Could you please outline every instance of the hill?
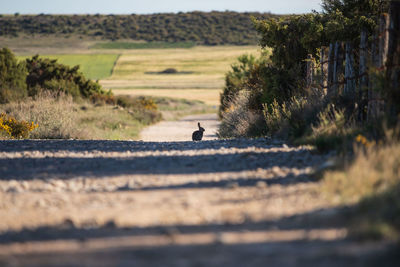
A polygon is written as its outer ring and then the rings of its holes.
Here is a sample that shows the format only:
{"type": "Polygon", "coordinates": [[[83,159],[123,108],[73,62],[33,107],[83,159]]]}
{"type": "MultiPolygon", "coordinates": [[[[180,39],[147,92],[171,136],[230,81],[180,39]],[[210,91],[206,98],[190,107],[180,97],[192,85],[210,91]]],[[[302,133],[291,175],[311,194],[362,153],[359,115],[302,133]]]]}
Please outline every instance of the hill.
{"type": "Polygon", "coordinates": [[[122,39],[141,40],[149,42],[192,42],[203,45],[220,45],[227,44],[240,45],[257,44],[257,34],[251,21],[251,16],[258,18],[267,18],[276,16],[269,13],[242,13],[226,11],[227,12],[209,12],[167,13],[144,15],[138,15],[134,14],[128,15],[48,15],[44,14],[34,15],[0,15],[0,36],[10,36],[15,37],[21,34],[36,35],[81,35],[95,37],[108,40],[117,40],[122,39]]]}

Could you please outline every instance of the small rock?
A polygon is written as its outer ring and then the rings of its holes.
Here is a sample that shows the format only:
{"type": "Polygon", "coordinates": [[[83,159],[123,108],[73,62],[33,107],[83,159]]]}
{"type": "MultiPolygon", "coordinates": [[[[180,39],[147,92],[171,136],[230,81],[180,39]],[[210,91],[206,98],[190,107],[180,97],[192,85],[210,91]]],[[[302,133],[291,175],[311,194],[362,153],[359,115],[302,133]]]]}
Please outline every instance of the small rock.
{"type": "Polygon", "coordinates": [[[118,187],[116,191],[130,191],[132,189],[129,183],[127,183],[123,186],[118,187]]]}
{"type": "Polygon", "coordinates": [[[230,182],[226,184],[226,188],[232,189],[236,189],[239,188],[239,184],[236,182],[230,182]]]}
{"type": "Polygon", "coordinates": [[[283,173],[280,167],[276,166],[275,165],[272,169],[273,174],[277,176],[283,176],[283,173]]]}
{"type": "Polygon", "coordinates": [[[23,191],[17,186],[11,186],[5,191],[8,193],[19,193],[23,191]]]}
{"type": "Polygon", "coordinates": [[[256,184],[257,187],[260,188],[267,188],[268,185],[267,184],[265,181],[258,181],[256,184]]]}
{"type": "Polygon", "coordinates": [[[36,201],[35,206],[40,207],[45,207],[46,205],[46,203],[44,199],[38,199],[40,200],[36,201]]]}
{"type": "Polygon", "coordinates": [[[23,181],[22,183],[21,181],[21,187],[25,190],[29,190],[30,186],[28,182],[27,181],[23,181]]]}
{"type": "Polygon", "coordinates": [[[60,229],[68,229],[75,228],[75,224],[72,219],[68,218],[66,218],[59,226],[60,229]]]}
{"type": "Polygon", "coordinates": [[[104,228],[110,229],[114,229],[117,228],[117,225],[114,220],[110,220],[108,221],[104,224],[104,228]]]}

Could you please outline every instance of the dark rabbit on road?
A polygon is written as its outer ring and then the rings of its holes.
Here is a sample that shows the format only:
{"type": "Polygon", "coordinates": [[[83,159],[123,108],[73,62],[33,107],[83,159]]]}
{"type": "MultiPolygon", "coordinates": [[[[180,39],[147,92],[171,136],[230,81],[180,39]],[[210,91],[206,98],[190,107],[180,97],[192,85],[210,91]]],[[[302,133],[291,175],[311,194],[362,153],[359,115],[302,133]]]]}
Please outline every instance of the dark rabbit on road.
{"type": "Polygon", "coordinates": [[[200,126],[200,122],[198,122],[198,124],[199,130],[193,132],[192,136],[192,140],[195,141],[201,141],[203,136],[203,132],[206,130],[200,126]]]}

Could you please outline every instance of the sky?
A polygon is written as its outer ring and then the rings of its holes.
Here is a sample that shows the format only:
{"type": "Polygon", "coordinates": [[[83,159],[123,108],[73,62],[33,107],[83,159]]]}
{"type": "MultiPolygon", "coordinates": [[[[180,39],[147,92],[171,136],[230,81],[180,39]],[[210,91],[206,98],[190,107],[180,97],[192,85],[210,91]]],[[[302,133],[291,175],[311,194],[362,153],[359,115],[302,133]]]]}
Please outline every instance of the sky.
{"type": "Polygon", "coordinates": [[[42,13],[47,14],[121,14],[143,14],[156,13],[198,11],[213,11],[211,10],[223,11],[228,10],[241,12],[248,11],[269,12],[277,14],[307,13],[313,10],[321,11],[320,4],[322,0],[93,0],[0,0],[0,14],[12,14],[16,13],[25,14],[38,14],[42,13]]]}

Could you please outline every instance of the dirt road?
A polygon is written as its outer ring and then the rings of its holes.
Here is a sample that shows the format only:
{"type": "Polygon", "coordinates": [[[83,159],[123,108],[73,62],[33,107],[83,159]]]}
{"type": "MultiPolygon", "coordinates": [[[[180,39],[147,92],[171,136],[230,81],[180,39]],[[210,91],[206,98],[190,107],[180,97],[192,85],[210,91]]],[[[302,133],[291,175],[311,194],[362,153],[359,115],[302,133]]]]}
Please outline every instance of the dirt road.
{"type": "MultiPolygon", "coordinates": [[[[339,209],[326,202],[319,194],[319,183],[309,179],[313,169],[323,163],[328,157],[314,153],[307,148],[293,148],[279,142],[263,139],[251,140],[213,140],[198,142],[155,142],[46,140],[0,141],[0,266],[284,266],[364,266],[377,263],[383,246],[375,244],[360,244],[347,238],[345,218],[338,213],[339,209]]],[[[206,130],[212,130],[211,121],[204,122],[206,130]]],[[[163,123],[157,132],[162,135],[167,124],[163,123]]],[[[190,119],[190,128],[197,123],[198,117],[190,119]]],[[[186,127],[178,126],[180,133],[186,132],[186,127]]]]}
{"type": "Polygon", "coordinates": [[[172,141],[192,141],[192,132],[198,129],[197,123],[200,122],[202,127],[205,129],[203,140],[216,140],[217,138],[216,132],[218,128],[219,122],[217,118],[217,114],[202,114],[198,115],[193,115],[187,116],[178,121],[163,121],[155,125],[149,127],[142,131],[141,136],[141,140],[146,141],[155,141],[159,142],[172,141]]]}

